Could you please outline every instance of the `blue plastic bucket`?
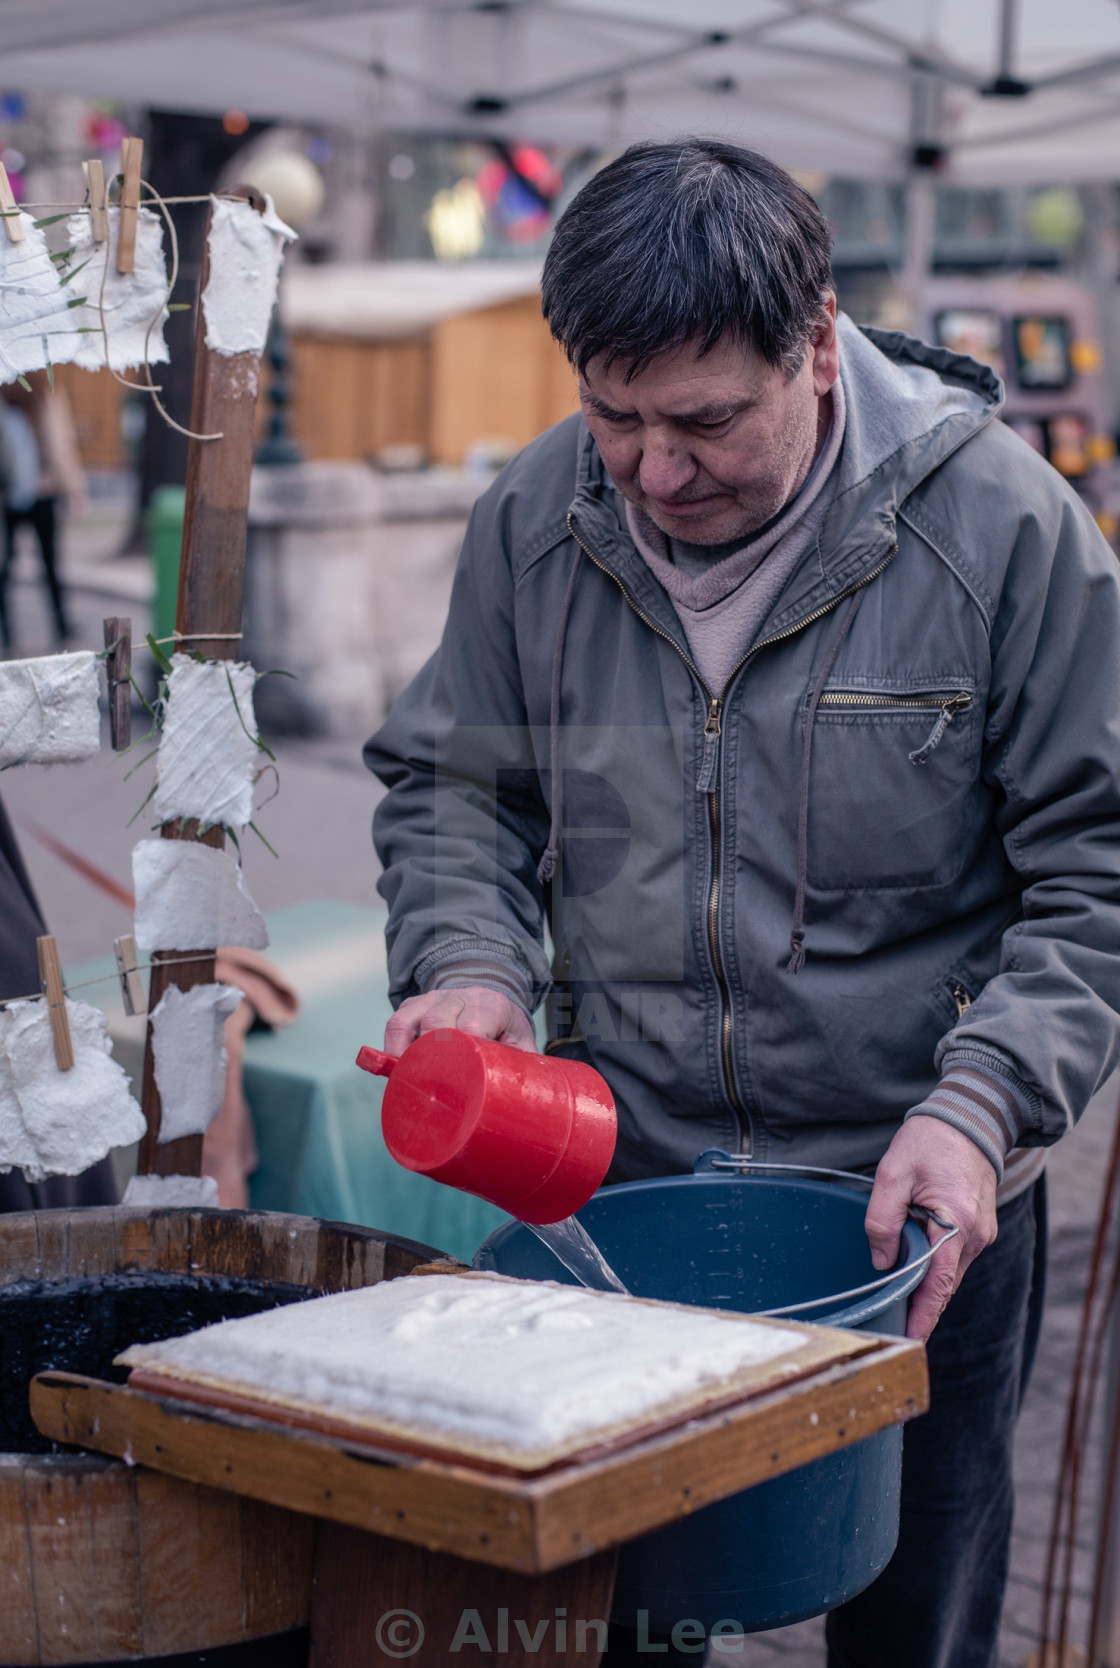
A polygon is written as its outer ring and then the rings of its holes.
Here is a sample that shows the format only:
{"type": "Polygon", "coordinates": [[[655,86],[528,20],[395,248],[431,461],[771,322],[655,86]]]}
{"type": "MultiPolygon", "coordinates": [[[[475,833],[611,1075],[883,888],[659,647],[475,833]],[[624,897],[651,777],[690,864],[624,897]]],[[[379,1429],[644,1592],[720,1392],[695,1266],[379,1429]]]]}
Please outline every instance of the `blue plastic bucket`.
{"type": "MultiPolygon", "coordinates": [[[[905,1224],[900,1261],[890,1282],[869,1295],[836,1303],[812,1302],[876,1281],[863,1222],[868,1195],[857,1187],[804,1178],[737,1173],[723,1153],[705,1153],[694,1175],[659,1178],[600,1189],[578,1216],[633,1295],[753,1313],[804,1304],[803,1319],[894,1335],[904,1332],[908,1296],[925,1274],[926,1235],[915,1221],[905,1224]]],[[[886,1567],[898,1536],[902,1428],[891,1428],[628,1543],[621,1548],[613,1620],[633,1629],[642,1611],[650,1634],[668,1634],[679,1620],[697,1620],[707,1629],[734,1620],[742,1632],[764,1631],[833,1609],[864,1589],[886,1567]]],[[[577,1282],[527,1227],[511,1222],[490,1235],[476,1254],[475,1266],[519,1277],[577,1282]]]]}

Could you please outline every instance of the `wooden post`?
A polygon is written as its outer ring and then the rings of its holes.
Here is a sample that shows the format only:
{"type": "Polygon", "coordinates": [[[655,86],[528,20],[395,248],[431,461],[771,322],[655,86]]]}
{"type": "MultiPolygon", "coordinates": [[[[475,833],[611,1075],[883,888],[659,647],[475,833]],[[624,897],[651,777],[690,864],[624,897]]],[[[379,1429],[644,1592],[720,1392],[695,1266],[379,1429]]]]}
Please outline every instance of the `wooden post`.
{"type": "Polygon", "coordinates": [[[574,1660],[593,1668],[602,1660],[613,1595],[617,1550],[613,1548],[546,1574],[527,1575],[436,1552],[329,1521],[319,1521],[311,1611],[311,1668],[389,1668],[402,1657],[429,1666],[448,1661],[450,1652],[466,1648],[481,1661],[559,1668],[574,1660]]]}
{"type": "MultiPolygon", "coordinates": [[[[206,346],[204,313],[200,302],[196,337],[191,426],[193,434],[221,437],[189,441],[184,523],[175,630],[190,640],[190,648],[211,658],[237,659],[241,624],[250,481],[253,457],[261,355],[250,352],[223,357],[206,346]]],[[[138,1173],[200,1175],[203,1137],[189,1136],[159,1146],[160,1100],[155,1081],[149,1021],[140,1101],[149,1127],[140,1147],[138,1173]]],[[[205,950],[153,952],[148,1005],[151,1014],[171,983],[184,990],[214,980],[214,952],[205,950]]],[[[197,822],[163,824],[162,838],[196,840],[221,850],[225,845],[221,827],[199,834],[197,822]]],[[[240,192],[261,212],[265,199],[249,187],[240,192]]],[[[208,253],[204,253],[200,283],[200,297],[209,277],[208,253]]]]}

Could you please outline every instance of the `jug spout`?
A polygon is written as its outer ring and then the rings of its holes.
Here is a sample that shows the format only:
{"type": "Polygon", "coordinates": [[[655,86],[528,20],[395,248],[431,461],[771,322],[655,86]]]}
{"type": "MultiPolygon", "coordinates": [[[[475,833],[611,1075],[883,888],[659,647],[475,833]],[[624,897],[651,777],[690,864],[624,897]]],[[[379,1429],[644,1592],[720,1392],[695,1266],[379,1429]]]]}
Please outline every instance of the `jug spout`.
{"type": "Polygon", "coordinates": [[[373,1074],[389,1077],[399,1062],[398,1058],[368,1046],[363,1046],[357,1055],[356,1064],[362,1069],[373,1074]]]}

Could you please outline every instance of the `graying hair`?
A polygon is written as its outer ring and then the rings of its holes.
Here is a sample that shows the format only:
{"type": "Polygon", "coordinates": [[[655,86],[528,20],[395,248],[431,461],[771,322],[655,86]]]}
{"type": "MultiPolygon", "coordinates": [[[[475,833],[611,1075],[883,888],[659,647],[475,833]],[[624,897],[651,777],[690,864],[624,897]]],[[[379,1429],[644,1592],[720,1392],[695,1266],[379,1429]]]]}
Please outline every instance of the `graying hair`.
{"type": "Polygon", "coordinates": [[[626,364],[628,379],[645,368],[655,355],[695,340],[702,355],[726,335],[754,348],[770,365],[791,374],[798,368],[832,282],[829,226],[813,198],[773,161],[746,149],[713,139],[687,138],[671,144],[638,144],[594,175],[573,200],[558,223],[544,266],[541,306],[552,332],[580,373],[599,356],[626,364]]]}

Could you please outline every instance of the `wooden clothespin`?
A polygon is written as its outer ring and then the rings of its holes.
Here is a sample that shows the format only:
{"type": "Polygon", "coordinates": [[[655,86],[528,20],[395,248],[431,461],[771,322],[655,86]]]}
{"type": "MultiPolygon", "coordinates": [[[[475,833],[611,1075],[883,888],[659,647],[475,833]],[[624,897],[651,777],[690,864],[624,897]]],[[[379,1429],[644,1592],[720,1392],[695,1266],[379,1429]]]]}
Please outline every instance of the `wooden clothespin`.
{"type": "Polygon", "coordinates": [[[126,1015],[133,1016],[144,1014],[148,1008],[138,969],[136,945],[134,935],[128,934],[114,939],[114,948],[126,1015]]]}
{"type": "Polygon", "coordinates": [[[103,164],[99,157],[82,162],[82,170],[88,193],[91,218],[91,229],[94,242],[98,244],[106,242],[109,236],[109,224],[106,189],[103,164]]]}
{"type": "Polygon", "coordinates": [[[103,623],[105,648],[110,651],[106,660],[107,688],[112,750],[119,752],[126,750],[131,744],[131,618],[105,617],[103,623]]]}
{"type": "Polygon", "coordinates": [[[121,148],[122,183],[119,201],[119,225],[116,270],[124,275],[134,272],[143,147],[143,140],[127,135],[122,141],[121,148]]]}
{"type": "Polygon", "coordinates": [[[36,943],[42,987],[48,1004],[56,1061],[60,1070],[65,1071],[74,1068],[74,1057],[56,940],[52,935],[37,937],[36,943]]]}
{"type": "Polygon", "coordinates": [[[26,232],[21,219],[19,210],[4,165],[0,161],[0,213],[4,218],[4,223],[9,242],[14,244],[26,241],[26,232]]]}

